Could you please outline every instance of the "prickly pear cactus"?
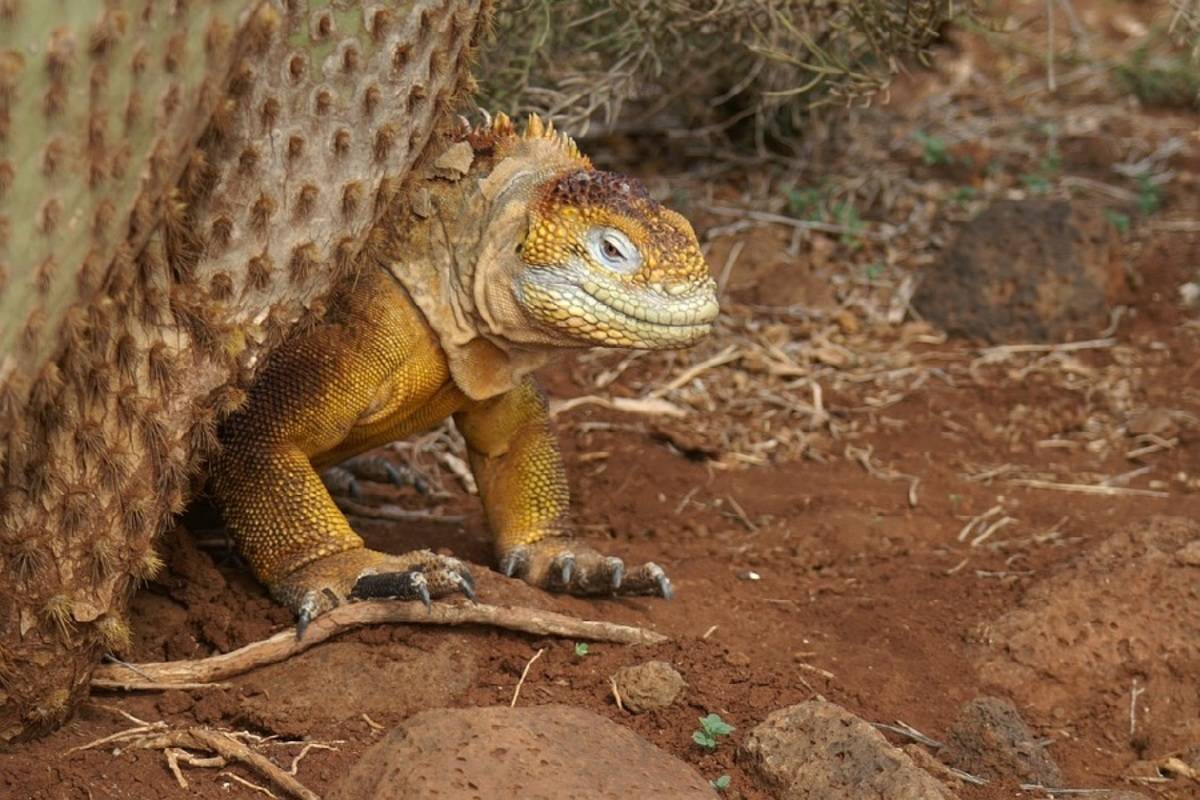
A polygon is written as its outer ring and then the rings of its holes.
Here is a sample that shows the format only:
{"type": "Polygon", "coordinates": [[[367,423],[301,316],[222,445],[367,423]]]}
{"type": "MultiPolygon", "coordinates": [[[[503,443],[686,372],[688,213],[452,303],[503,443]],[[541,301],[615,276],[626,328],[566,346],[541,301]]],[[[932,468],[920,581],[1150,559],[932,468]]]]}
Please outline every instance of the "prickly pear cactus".
{"type": "Polygon", "coordinates": [[[121,651],[130,638],[124,612],[134,582],[156,573],[155,536],[182,508],[206,455],[216,444],[216,423],[239,405],[257,364],[298,320],[315,318],[333,281],[370,257],[370,231],[381,215],[404,200],[403,179],[434,141],[471,82],[467,64],[490,10],[487,0],[395,0],[386,4],[340,0],[208,0],[189,4],[140,0],[0,0],[0,587],[0,745],[54,728],[85,698],[90,672],[102,651],[121,651]]]}

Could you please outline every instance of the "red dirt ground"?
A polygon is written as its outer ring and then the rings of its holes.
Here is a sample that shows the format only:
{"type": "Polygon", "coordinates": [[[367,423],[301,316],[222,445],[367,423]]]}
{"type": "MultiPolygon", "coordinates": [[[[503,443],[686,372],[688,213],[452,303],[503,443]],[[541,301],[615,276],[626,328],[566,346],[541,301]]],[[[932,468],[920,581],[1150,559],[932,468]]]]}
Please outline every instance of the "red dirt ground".
{"type": "MultiPolygon", "coordinates": [[[[1128,242],[1127,263],[1140,278],[1114,335],[1121,346],[1076,352],[1074,362],[1019,372],[1027,357],[967,372],[978,351],[961,342],[906,344],[919,364],[945,364],[945,370],[888,404],[865,405],[861,393],[827,384],[823,403],[841,427],[814,426],[803,458],[764,456],[762,466],[728,457],[730,435],[698,411],[680,421],[582,406],[558,417],[581,534],[590,544],[633,561],[656,560],[669,570],[677,599],[582,600],[545,595],[492,572],[490,541],[476,503],[447,475],[441,513],[468,515],[463,525],[354,520],[372,547],[399,552],[431,544],[475,563],[483,601],[543,606],[577,616],[643,625],[672,638],[653,648],[595,644],[580,658],[572,643],[492,630],[392,625],[356,631],[277,665],[234,678],[230,689],[127,694],[99,692],[61,733],[0,756],[0,798],[258,797],[224,773],[262,782],[242,769],[183,768],[192,790],[179,788],[160,752],[77,747],[134,725],[120,712],[178,727],[197,724],[280,737],[261,749],[286,768],[304,739],[332,746],[309,751],[297,777],[318,794],[329,788],[382,733],[421,708],[508,703],[525,663],[539,647],[547,650],[531,670],[519,702],[576,704],[618,721],[712,777],[731,775],[730,797],[767,798],[734,761],[741,736],[774,709],[821,695],[874,722],[902,722],[941,739],[963,702],[1000,689],[980,676],[980,664],[1004,654],[987,632],[1034,591],[1052,591],[1111,535],[1134,530],[1155,514],[1200,521],[1200,328],[1176,299],[1179,285],[1198,278],[1200,234],[1145,228],[1128,242]],[[689,682],[681,701],[667,710],[632,716],[615,707],[607,679],[618,667],[650,659],[670,661],[689,682]],[[1096,416],[1125,420],[1155,408],[1176,411],[1166,450],[1129,458],[1136,442],[1090,448],[1096,416]],[[1153,468],[1128,484],[1170,496],[1097,496],[1017,486],[1007,476],[1036,474],[1062,482],[1092,482],[1142,466],[1153,468]],[[958,537],[966,522],[1000,503],[1017,520],[975,547],[958,537]],[[697,718],[711,711],[738,728],[710,755],[691,743],[697,718]],[[920,478],[914,507],[907,480],[886,480],[868,473],[847,447],[871,448],[870,464],[920,478]],[[1094,376],[1071,384],[1072,369],[1094,376]]],[[[1185,780],[1132,784],[1148,762],[1200,748],[1195,718],[1198,658],[1157,665],[1153,654],[1173,650],[1178,628],[1145,629],[1138,643],[1150,660],[1120,656],[1112,684],[1062,686],[1047,673],[1024,688],[1017,706],[1034,729],[1047,738],[1069,788],[1125,788],[1172,800],[1200,796],[1200,785],[1185,780]],[[1130,689],[1139,680],[1137,730],[1130,733],[1130,689]]],[[[169,569],[134,600],[132,661],[193,658],[241,646],[290,625],[289,618],[193,517],[192,532],[177,530],[161,547],[169,569]]],[[[788,342],[809,332],[810,323],[746,304],[766,302],[772,285],[792,291],[787,301],[835,307],[828,276],[851,270],[836,239],[807,240],[798,259],[778,256],[790,237],[758,226],[720,239],[710,255],[718,270],[736,240],[746,243],[726,300],[740,331],[783,325],[788,342]]],[[[594,376],[622,361],[620,354],[557,365],[543,382],[556,399],[596,393],[635,397],[687,366],[667,359],[640,359],[600,393],[594,376]]],[[[1200,217],[1200,147],[1194,144],[1171,163],[1178,174],[1164,201],[1173,218],[1200,217]]],[[[1195,620],[1197,592],[1164,587],[1124,599],[1126,613],[1166,608],[1195,620]]],[[[964,800],[1041,796],[1007,781],[956,789],[964,800]]],[[[759,385],[745,359],[749,383],[736,384],[737,363],[713,371],[712,385],[725,381],[750,398],[759,385]]],[[[739,430],[765,423],[760,408],[712,417],[739,430]]],[[[419,508],[424,502],[409,491],[373,488],[370,498],[419,508]]],[[[1112,658],[1079,642],[1061,641],[1064,658],[1112,658]]],[[[1064,146],[1066,172],[1089,175],[1087,159],[1064,146]]],[[[1162,125],[1195,128],[1200,116],[1177,111],[1162,125]]],[[[915,155],[901,168],[918,181],[930,177],[915,155]]],[[[693,211],[701,233],[728,219],[693,211]]],[[[899,129],[913,122],[889,108],[899,129]]]]}

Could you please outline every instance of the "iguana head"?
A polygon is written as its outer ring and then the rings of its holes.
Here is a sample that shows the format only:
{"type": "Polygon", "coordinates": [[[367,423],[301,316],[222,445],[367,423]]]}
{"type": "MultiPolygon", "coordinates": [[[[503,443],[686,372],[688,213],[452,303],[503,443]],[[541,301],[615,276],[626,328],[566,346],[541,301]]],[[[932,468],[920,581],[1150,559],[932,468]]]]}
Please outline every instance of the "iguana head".
{"type": "Polygon", "coordinates": [[[502,281],[493,272],[484,291],[492,297],[490,307],[515,306],[536,331],[520,334],[514,338],[559,346],[607,346],[661,349],[689,346],[709,333],[718,311],[715,287],[692,226],[680,215],[658,204],[637,179],[594,169],[570,140],[532,116],[523,134],[516,134],[505,118],[490,126],[502,135],[495,148],[502,160],[489,180],[515,192],[524,208],[524,223],[512,231],[515,238],[502,281]]]}
{"type": "Polygon", "coordinates": [[[688,346],[709,333],[718,309],[714,285],[692,227],[683,217],[654,201],[638,180],[585,167],[552,177],[540,185],[529,213],[529,226],[519,254],[527,268],[518,276],[514,288],[519,303],[533,319],[566,337],[598,345],[655,349],[688,346]]]}

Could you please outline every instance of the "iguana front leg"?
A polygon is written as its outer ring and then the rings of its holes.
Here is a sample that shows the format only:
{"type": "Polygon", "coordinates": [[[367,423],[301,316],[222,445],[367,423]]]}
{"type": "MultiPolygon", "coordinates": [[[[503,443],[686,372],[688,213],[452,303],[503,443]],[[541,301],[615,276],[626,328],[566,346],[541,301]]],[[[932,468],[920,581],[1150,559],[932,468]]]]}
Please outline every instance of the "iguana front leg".
{"type": "Polygon", "coordinates": [[[463,562],[421,550],[399,556],[368,550],[333,502],[311,460],[340,446],[352,429],[379,404],[379,390],[412,354],[403,341],[375,341],[381,334],[364,321],[354,332],[337,324],[323,327],[275,352],[251,390],[248,402],[221,427],[222,450],[213,466],[211,488],[240,551],[275,598],[297,612],[299,633],[313,617],[351,598],[388,597],[423,600],[461,590],[473,597],[473,582],[463,562]]]}
{"type": "Polygon", "coordinates": [[[469,406],[455,415],[455,422],[467,443],[470,462],[493,535],[502,572],[519,576],[534,586],[576,594],[658,594],[670,598],[672,586],[661,568],[650,562],[628,571],[620,558],[606,556],[568,537],[567,525],[569,494],[566,476],[544,397],[531,378],[526,378],[518,387],[494,399],[469,406]]]}

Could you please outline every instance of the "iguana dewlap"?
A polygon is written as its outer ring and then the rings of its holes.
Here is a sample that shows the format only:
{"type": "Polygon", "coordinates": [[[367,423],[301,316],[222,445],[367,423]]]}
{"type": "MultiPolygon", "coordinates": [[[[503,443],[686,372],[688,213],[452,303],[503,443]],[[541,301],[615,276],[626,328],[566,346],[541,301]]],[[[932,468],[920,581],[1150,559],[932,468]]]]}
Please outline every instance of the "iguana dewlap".
{"type": "Polygon", "coordinates": [[[570,140],[533,118],[522,134],[502,115],[492,124],[462,133],[422,174],[407,207],[386,221],[385,263],[368,265],[333,304],[323,324],[281,345],[265,364],[245,406],[221,428],[222,451],[212,468],[211,486],[239,549],[275,597],[299,613],[301,624],[349,597],[383,596],[422,600],[454,591],[473,592],[470,574],[461,562],[423,550],[399,556],[367,550],[331,499],[317,471],[374,447],[428,429],[451,415],[465,440],[502,569],[540,587],[583,594],[614,592],[670,595],[670,585],[659,566],[651,563],[626,571],[620,559],[602,555],[567,538],[568,489],[562,461],[543,397],[529,374],[565,349],[598,346],[656,349],[688,346],[707,334],[717,313],[716,290],[692,229],[683,217],[658,205],[636,180],[595,170],[570,140]]]}

